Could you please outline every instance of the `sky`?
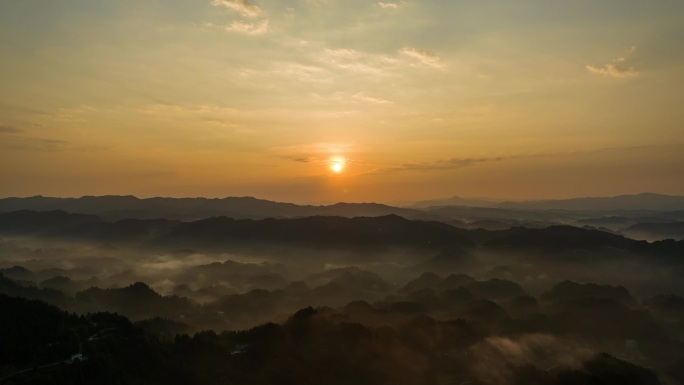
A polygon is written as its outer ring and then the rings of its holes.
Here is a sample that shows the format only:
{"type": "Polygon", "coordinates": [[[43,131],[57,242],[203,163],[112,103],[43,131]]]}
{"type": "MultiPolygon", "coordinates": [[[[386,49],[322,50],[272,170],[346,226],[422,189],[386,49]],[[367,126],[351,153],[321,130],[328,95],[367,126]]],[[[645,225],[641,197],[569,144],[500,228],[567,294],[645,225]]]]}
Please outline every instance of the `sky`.
{"type": "Polygon", "coordinates": [[[680,0],[405,0],[395,1],[323,0],[0,0],[0,196],[80,196],[84,195],[189,196],[248,196],[299,203],[334,202],[397,202],[455,196],[525,199],[607,196],[645,192],[684,195],[684,3],[680,0]]]}

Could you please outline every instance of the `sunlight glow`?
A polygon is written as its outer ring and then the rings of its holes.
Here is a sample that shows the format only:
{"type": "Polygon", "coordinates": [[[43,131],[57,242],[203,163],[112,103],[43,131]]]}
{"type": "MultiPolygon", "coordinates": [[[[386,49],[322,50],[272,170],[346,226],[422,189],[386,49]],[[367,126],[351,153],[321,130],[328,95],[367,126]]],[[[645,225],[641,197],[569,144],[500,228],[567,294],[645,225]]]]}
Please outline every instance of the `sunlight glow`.
{"type": "Polygon", "coordinates": [[[343,158],[338,157],[330,160],[329,164],[332,171],[336,173],[340,173],[343,171],[345,164],[345,159],[343,158]]]}

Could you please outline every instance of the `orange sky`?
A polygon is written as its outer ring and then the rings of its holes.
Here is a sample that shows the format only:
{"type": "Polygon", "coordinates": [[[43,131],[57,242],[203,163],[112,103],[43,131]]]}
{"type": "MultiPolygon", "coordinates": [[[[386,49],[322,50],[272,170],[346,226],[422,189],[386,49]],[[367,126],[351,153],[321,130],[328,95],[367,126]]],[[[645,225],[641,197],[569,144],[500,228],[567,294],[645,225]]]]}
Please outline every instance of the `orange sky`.
{"type": "Polygon", "coordinates": [[[684,110],[681,106],[681,91],[684,87],[684,3],[619,0],[566,2],[549,0],[454,2],[450,1],[270,0],[176,0],[68,1],[0,1],[0,179],[0,196],[133,194],[139,196],[250,196],[292,202],[373,201],[394,202],[460,195],[520,199],[615,195],[645,191],[684,195],[684,110]],[[334,159],[345,159],[339,174],[330,168],[334,159]]]}

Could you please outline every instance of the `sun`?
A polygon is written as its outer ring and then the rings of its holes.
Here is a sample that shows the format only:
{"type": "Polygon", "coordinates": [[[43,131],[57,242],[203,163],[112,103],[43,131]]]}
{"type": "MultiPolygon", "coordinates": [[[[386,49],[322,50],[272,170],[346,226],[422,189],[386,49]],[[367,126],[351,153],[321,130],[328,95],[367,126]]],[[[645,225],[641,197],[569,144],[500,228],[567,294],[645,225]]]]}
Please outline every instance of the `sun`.
{"type": "Polygon", "coordinates": [[[345,159],[340,157],[338,157],[330,159],[329,164],[331,170],[336,173],[341,173],[344,169],[345,163],[345,159]]]}

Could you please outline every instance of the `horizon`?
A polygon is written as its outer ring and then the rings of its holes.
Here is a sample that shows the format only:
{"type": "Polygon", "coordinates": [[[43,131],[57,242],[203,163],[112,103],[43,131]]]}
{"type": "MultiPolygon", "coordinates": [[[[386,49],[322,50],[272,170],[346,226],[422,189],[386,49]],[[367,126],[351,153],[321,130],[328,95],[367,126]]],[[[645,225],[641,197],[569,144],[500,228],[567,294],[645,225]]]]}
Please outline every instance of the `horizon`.
{"type": "Polygon", "coordinates": [[[560,199],[581,196],[613,196],[647,191],[684,196],[684,117],[679,96],[684,82],[684,27],[679,16],[684,13],[684,3],[611,0],[602,2],[492,1],[467,3],[437,1],[237,0],[176,1],[171,4],[152,0],[107,2],[82,0],[63,2],[40,0],[0,2],[0,77],[5,90],[0,96],[0,196],[134,194],[140,196],[252,196],[286,202],[404,202],[455,196],[519,200],[560,199]]]}
{"type": "Polygon", "coordinates": [[[212,199],[217,200],[233,198],[247,198],[278,203],[292,204],[299,205],[324,206],[339,204],[377,204],[400,207],[405,206],[407,207],[416,204],[437,201],[444,201],[452,199],[459,199],[477,201],[489,201],[493,204],[502,203],[517,203],[553,201],[560,201],[582,199],[608,199],[624,197],[652,196],[667,197],[680,197],[684,198],[684,195],[673,195],[648,192],[642,192],[634,194],[625,194],[609,196],[579,196],[556,199],[523,199],[519,200],[511,199],[500,199],[489,197],[470,197],[458,196],[431,198],[413,201],[394,202],[372,201],[341,201],[319,202],[302,202],[271,200],[256,196],[235,196],[231,195],[225,196],[208,197],[204,196],[140,196],[132,194],[119,195],[117,194],[93,195],[69,196],[48,196],[39,194],[30,196],[12,196],[0,197],[0,200],[7,199],[53,198],[60,199],[105,198],[110,197],[120,197],[118,198],[131,197],[139,200],[154,199],[212,199]]]}

